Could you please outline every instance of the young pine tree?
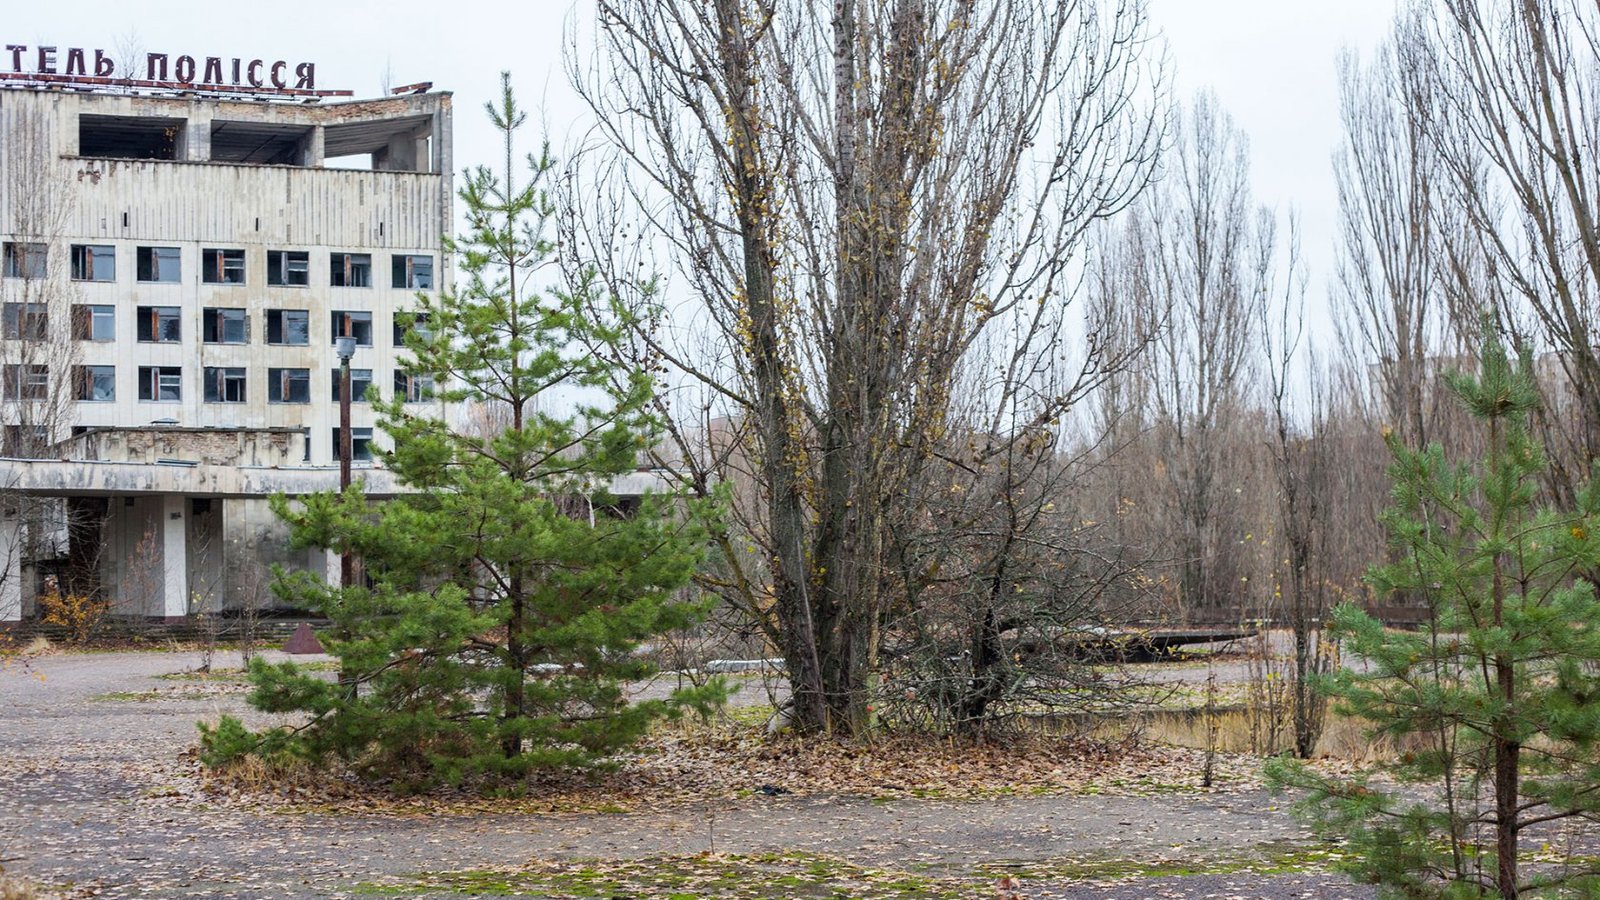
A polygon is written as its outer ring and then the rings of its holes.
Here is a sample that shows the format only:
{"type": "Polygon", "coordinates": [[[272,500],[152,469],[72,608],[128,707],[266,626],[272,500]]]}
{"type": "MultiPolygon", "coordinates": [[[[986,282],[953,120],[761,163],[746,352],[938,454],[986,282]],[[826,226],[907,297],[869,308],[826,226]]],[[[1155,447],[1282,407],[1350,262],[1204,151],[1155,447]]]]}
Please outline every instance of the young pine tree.
{"type": "Polygon", "coordinates": [[[233,719],[205,732],[206,759],[217,763],[241,752],[342,758],[361,770],[418,784],[480,776],[516,777],[535,769],[589,765],[638,738],[654,719],[719,702],[722,684],[679,691],[662,700],[629,701],[623,685],[651,673],[631,652],[654,635],[692,623],[704,608],[683,598],[704,546],[700,509],[677,495],[646,496],[637,509],[621,516],[606,487],[631,473],[659,430],[648,411],[653,385],[647,372],[618,370],[601,349],[618,338],[632,311],[583,283],[541,293],[529,283],[555,253],[546,232],[554,211],[544,187],[554,165],[547,154],[528,157],[530,173],[518,182],[513,141],[524,118],[503,75],[503,95],[488,110],[505,143],[505,168],[469,171],[462,192],[469,230],[451,246],[462,269],[459,287],[419,295],[417,313],[405,318],[409,373],[466,414],[461,421],[445,421],[434,408],[399,396],[373,402],[394,448],[383,461],[415,493],[369,504],[357,489],[275,504],[298,545],[354,552],[362,559],[371,585],[338,590],[305,573],[280,578],[277,590],[291,603],[323,612],[335,625],[331,649],[354,684],[336,684],[290,665],[253,665],[251,704],[264,711],[308,714],[306,725],[251,734],[233,719]]]}
{"type": "Polygon", "coordinates": [[[1518,853],[1546,844],[1561,825],[1582,826],[1600,813],[1600,617],[1591,576],[1600,566],[1600,490],[1592,483],[1580,492],[1575,511],[1542,510],[1535,504],[1536,483],[1546,464],[1526,425],[1538,398],[1527,354],[1513,364],[1500,344],[1487,338],[1476,376],[1455,375],[1446,382],[1484,430],[1484,457],[1467,464],[1448,463],[1438,446],[1414,452],[1389,434],[1395,506],[1383,517],[1397,551],[1395,562],[1372,569],[1368,580],[1381,592],[1426,597],[1430,614],[1426,627],[1414,632],[1389,631],[1350,604],[1335,610],[1333,632],[1357,663],[1321,683],[1340,712],[1369,721],[1374,736],[1392,739],[1400,755],[1383,769],[1397,789],[1379,788],[1370,779],[1328,780],[1284,760],[1269,769],[1277,782],[1309,791],[1299,809],[1322,830],[1349,838],[1352,874],[1407,896],[1516,897],[1543,892],[1591,894],[1600,884],[1593,857],[1523,864],[1518,853]]]}

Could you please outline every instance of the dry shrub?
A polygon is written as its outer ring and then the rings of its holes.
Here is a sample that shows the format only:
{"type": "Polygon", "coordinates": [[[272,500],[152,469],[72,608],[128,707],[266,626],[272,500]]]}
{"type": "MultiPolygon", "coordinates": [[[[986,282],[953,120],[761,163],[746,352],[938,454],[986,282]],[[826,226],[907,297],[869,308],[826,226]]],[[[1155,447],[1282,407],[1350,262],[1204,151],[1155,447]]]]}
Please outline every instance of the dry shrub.
{"type": "Polygon", "coordinates": [[[110,605],[105,600],[84,594],[62,592],[52,584],[38,599],[42,623],[67,629],[69,643],[80,644],[88,640],[98,629],[109,611],[110,605]]]}

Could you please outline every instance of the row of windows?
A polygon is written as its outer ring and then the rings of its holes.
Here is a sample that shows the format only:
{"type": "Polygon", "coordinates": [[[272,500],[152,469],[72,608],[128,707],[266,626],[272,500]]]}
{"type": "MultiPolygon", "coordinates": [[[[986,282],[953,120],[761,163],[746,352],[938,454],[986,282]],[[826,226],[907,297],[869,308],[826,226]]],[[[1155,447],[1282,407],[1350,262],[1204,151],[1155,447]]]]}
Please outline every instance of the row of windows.
{"type": "MultiPolygon", "coordinates": [[[[251,316],[242,308],[208,308],[202,309],[201,334],[203,343],[222,344],[246,344],[250,342],[251,316]]],[[[48,314],[43,304],[23,303],[5,303],[0,309],[0,335],[12,340],[44,340],[48,332],[48,314]]],[[[140,306],[135,309],[137,340],[141,342],[180,343],[182,334],[182,308],[174,306],[140,306]]],[[[115,339],[115,307],[110,305],[77,304],[72,307],[72,335],[75,340],[110,341],[115,339]]],[[[310,313],[306,310],[274,310],[266,310],[266,343],[272,345],[309,345],[310,313]]],[[[354,337],[358,346],[373,346],[373,312],[336,310],[330,312],[330,333],[335,338],[342,336],[354,337]]],[[[407,327],[397,318],[393,325],[393,345],[403,347],[407,327]]],[[[412,327],[426,336],[426,315],[418,314],[412,327]]]]}
{"type": "MultiPolygon", "coordinates": [[[[40,451],[50,446],[52,442],[49,427],[41,425],[5,425],[0,444],[0,456],[37,457],[40,451]]],[[[371,444],[373,435],[372,427],[353,427],[351,431],[352,461],[370,461],[373,457],[371,444]]],[[[340,429],[332,428],[331,435],[332,458],[340,458],[340,429]]],[[[310,458],[310,430],[305,428],[306,440],[306,460],[310,458]]],[[[74,426],[73,433],[77,434],[89,429],[85,426],[74,426]]]]}
{"type": "MultiPolygon", "coordinates": [[[[113,245],[72,244],[69,252],[72,281],[116,282],[117,254],[113,245]]],[[[182,254],[180,247],[140,246],[135,248],[136,281],[152,283],[176,283],[181,280],[182,254]]],[[[0,259],[0,276],[15,278],[43,279],[48,273],[47,246],[43,243],[4,242],[0,259]]],[[[201,281],[206,284],[241,285],[246,283],[245,249],[206,248],[201,250],[201,281]]],[[[272,286],[308,286],[310,282],[310,256],[308,251],[271,250],[267,252],[267,283],[272,286]]],[[[332,252],[329,259],[329,285],[339,287],[373,287],[373,254],[332,252]]],[[[432,290],[434,266],[432,255],[390,254],[391,286],[398,289],[432,290]]]]}
{"type": "MultiPolygon", "coordinates": [[[[49,395],[49,366],[44,364],[11,364],[4,367],[3,386],[5,398],[15,400],[46,400],[49,395]]],[[[242,367],[203,367],[201,381],[204,401],[210,403],[244,403],[248,400],[246,368],[242,367]]],[[[149,401],[181,401],[183,393],[182,367],[177,366],[140,366],[138,370],[138,399],[149,401]]],[[[266,378],[267,400],[272,403],[310,403],[311,370],[306,368],[268,368],[266,378]]],[[[73,390],[75,399],[94,402],[110,402],[116,399],[115,366],[86,365],[73,367],[73,390]]],[[[407,402],[419,402],[432,398],[433,384],[431,376],[411,375],[398,370],[393,373],[393,393],[407,402]]],[[[351,369],[352,400],[363,403],[373,382],[371,369],[351,369]]],[[[340,384],[339,369],[333,369],[331,401],[339,401],[340,384]]]]}

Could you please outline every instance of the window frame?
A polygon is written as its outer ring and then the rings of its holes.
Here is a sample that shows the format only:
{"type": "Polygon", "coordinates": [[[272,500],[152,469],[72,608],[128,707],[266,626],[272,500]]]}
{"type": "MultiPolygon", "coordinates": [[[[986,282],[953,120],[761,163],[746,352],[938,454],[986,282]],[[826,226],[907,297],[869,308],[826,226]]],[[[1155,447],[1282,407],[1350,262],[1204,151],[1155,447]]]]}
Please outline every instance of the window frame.
{"type": "Polygon", "coordinates": [[[49,312],[47,303],[35,301],[8,301],[0,305],[0,337],[6,340],[16,341],[39,342],[47,339],[49,330],[49,312]]]}
{"type": "Polygon", "coordinates": [[[79,365],[77,369],[77,381],[76,399],[81,402],[115,402],[116,395],[115,365],[79,365]],[[105,396],[95,397],[93,388],[102,379],[109,379],[109,390],[105,396]]]}
{"type": "Polygon", "coordinates": [[[116,307],[112,304],[90,304],[76,303],[71,306],[72,332],[73,340],[97,342],[114,342],[116,338],[116,307]],[[106,337],[97,337],[97,324],[104,322],[110,326],[106,337]]]}
{"type": "Polygon", "coordinates": [[[88,244],[72,244],[69,248],[69,276],[72,281],[90,283],[114,283],[116,279],[116,247],[112,245],[88,244]],[[94,260],[109,257],[108,273],[101,278],[94,260]],[[104,255],[95,251],[105,251],[104,255]]]}
{"type": "Polygon", "coordinates": [[[138,400],[142,402],[182,402],[182,366],[167,366],[151,365],[138,367],[138,400]],[[168,388],[170,382],[172,397],[161,396],[168,388]]]}
{"type": "Polygon", "coordinates": [[[202,343],[218,345],[247,345],[250,341],[250,317],[246,308],[230,307],[204,307],[202,311],[202,343]],[[227,339],[228,325],[238,325],[239,335],[237,340],[227,339]]]}
{"type": "Polygon", "coordinates": [[[330,252],[329,286],[334,287],[373,288],[372,265],[372,253],[330,252]]]}
{"type": "Polygon", "coordinates": [[[392,288],[397,289],[424,291],[432,291],[435,287],[435,272],[434,257],[430,254],[398,254],[391,254],[391,276],[392,288]],[[418,261],[424,261],[426,266],[418,266],[418,261]],[[424,279],[426,284],[415,283],[424,279]]]}
{"type": "Polygon", "coordinates": [[[225,404],[242,404],[247,402],[247,375],[245,367],[229,366],[209,366],[203,368],[203,402],[225,404]]]}
{"type": "Polygon", "coordinates": [[[291,287],[296,288],[309,287],[309,266],[310,252],[293,250],[267,250],[267,285],[273,287],[291,287]],[[293,275],[299,275],[301,280],[292,280],[293,275]],[[273,279],[276,270],[277,281],[273,279]]]}
{"type": "Polygon", "coordinates": [[[428,402],[434,399],[434,377],[430,375],[408,373],[402,369],[395,369],[393,379],[394,396],[404,403],[428,402]]]}
{"type": "Polygon", "coordinates": [[[182,343],[182,308],[178,306],[137,306],[136,311],[136,343],[182,343]],[[170,338],[159,337],[166,331],[161,325],[168,322],[173,323],[174,336],[170,338]]]}
{"type": "Polygon", "coordinates": [[[181,283],[182,275],[182,247],[151,245],[141,245],[136,248],[136,281],[140,283],[155,284],[174,284],[181,283]],[[168,278],[167,266],[162,262],[169,259],[171,263],[171,272],[168,278]]]}
{"type": "MultiPolygon", "coordinates": [[[[352,403],[367,403],[366,392],[373,386],[372,368],[351,368],[352,403]]],[[[332,370],[332,385],[331,398],[334,403],[340,402],[340,391],[341,371],[339,367],[332,370]]]]}
{"type": "Polygon", "coordinates": [[[48,277],[48,245],[41,242],[15,241],[0,242],[0,277],[28,280],[40,280],[48,277]]]}
{"type": "Polygon", "coordinates": [[[297,309],[268,309],[266,313],[267,322],[266,331],[266,343],[271,346],[310,346],[311,310],[297,309]],[[288,334],[286,323],[290,315],[297,316],[304,324],[304,340],[299,343],[282,339],[288,334]],[[279,339],[273,341],[275,323],[279,339]]]}
{"type": "Polygon", "coordinates": [[[213,285],[242,286],[246,284],[246,261],[244,249],[218,248],[205,248],[201,251],[202,261],[202,283],[213,285]]]}
{"type": "Polygon", "coordinates": [[[338,338],[347,336],[356,338],[356,347],[374,347],[374,313],[366,310],[350,310],[336,309],[330,311],[330,344],[336,344],[338,338]],[[363,341],[357,326],[365,324],[365,341],[363,341]]]}
{"type": "MultiPolygon", "coordinates": [[[[375,456],[372,444],[375,430],[371,427],[352,427],[352,463],[370,462],[374,461],[375,456]]],[[[331,429],[331,455],[334,460],[340,459],[340,429],[336,426],[331,429]]]]}
{"type": "Polygon", "coordinates": [[[267,400],[269,404],[307,404],[311,402],[310,377],[311,369],[302,367],[269,367],[268,372],[268,389],[267,400]],[[304,399],[295,399],[288,387],[299,379],[293,379],[294,372],[303,374],[304,392],[304,399]]]}

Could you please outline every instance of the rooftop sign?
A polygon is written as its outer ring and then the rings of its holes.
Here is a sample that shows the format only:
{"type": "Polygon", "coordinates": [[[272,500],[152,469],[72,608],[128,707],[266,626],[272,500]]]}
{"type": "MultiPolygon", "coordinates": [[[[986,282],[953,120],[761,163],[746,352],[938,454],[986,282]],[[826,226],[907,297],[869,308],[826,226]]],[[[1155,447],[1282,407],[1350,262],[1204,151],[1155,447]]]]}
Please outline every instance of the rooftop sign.
{"type": "Polygon", "coordinates": [[[138,59],[121,61],[121,66],[133,70],[118,72],[119,60],[103,50],[39,45],[6,44],[0,56],[0,80],[26,83],[103,88],[114,87],[185,92],[304,97],[349,96],[352,92],[315,89],[315,64],[308,62],[292,63],[288,61],[145,53],[141,72],[138,59]]]}

